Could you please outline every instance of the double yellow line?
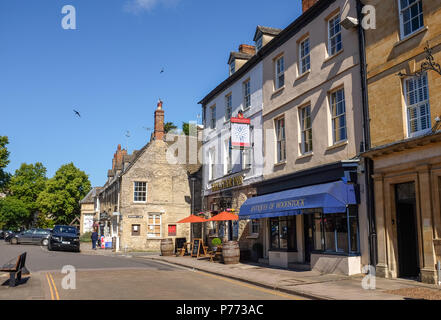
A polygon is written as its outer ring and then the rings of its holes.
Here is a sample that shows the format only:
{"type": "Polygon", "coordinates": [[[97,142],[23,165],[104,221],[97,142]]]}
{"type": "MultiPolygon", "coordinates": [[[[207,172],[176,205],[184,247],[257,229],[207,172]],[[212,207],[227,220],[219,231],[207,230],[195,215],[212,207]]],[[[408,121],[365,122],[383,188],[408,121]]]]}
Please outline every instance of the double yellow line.
{"type": "Polygon", "coordinates": [[[46,273],[46,277],[49,285],[51,295],[51,299],[54,300],[60,300],[59,297],[58,291],[53,278],[51,274],[50,273],[46,273]],[[54,293],[55,291],[55,295],[54,297],[54,293]]]}

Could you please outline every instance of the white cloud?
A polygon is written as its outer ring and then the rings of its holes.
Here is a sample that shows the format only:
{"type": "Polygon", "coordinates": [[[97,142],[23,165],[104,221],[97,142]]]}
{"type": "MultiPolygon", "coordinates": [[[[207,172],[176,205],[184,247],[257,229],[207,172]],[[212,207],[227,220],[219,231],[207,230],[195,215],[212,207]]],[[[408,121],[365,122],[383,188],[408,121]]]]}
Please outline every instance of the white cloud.
{"type": "Polygon", "coordinates": [[[130,0],[125,3],[124,10],[131,13],[138,14],[143,13],[141,12],[149,11],[153,10],[156,6],[161,5],[162,5],[167,8],[176,6],[180,0],[130,0]]]}

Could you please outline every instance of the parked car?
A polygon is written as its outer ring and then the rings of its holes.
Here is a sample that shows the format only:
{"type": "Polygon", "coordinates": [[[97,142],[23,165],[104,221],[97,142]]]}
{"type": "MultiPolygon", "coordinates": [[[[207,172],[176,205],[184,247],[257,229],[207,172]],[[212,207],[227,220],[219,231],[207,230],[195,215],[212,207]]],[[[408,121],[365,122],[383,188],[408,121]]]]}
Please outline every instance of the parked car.
{"type": "Polygon", "coordinates": [[[4,232],[4,240],[5,242],[9,242],[11,239],[16,233],[16,232],[9,230],[5,231],[4,232]]]}
{"type": "Polygon", "coordinates": [[[61,225],[56,225],[53,229],[51,233],[49,238],[48,249],[50,251],[59,249],[62,250],[68,250],[78,252],[80,251],[80,246],[79,233],[77,228],[71,226],[61,225]]]}
{"type": "Polygon", "coordinates": [[[47,246],[49,241],[48,239],[50,235],[50,231],[49,231],[45,229],[39,229],[36,228],[32,229],[26,230],[16,234],[11,237],[10,242],[12,244],[36,244],[40,245],[47,246]]]}
{"type": "Polygon", "coordinates": [[[4,239],[4,231],[2,230],[0,230],[0,239],[4,239]]]}

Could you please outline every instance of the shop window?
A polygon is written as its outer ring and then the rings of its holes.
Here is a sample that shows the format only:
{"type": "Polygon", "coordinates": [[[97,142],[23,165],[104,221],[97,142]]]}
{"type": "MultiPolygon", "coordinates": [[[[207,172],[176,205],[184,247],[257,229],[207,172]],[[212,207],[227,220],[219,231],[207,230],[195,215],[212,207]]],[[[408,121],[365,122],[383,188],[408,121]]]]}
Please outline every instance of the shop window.
{"type": "Polygon", "coordinates": [[[355,208],[350,208],[347,213],[326,214],[316,213],[314,217],[314,247],[315,251],[342,253],[359,253],[359,244],[358,221],[357,213],[355,208]]]}
{"type": "Polygon", "coordinates": [[[140,225],[138,224],[133,224],[132,227],[132,236],[140,236],[140,225]]]}
{"type": "Polygon", "coordinates": [[[177,226],[175,225],[168,225],[168,236],[176,236],[177,228],[177,226]]]}
{"type": "Polygon", "coordinates": [[[290,216],[286,217],[270,218],[270,242],[271,250],[283,250],[296,251],[297,248],[296,243],[296,216],[290,216]]]}
{"type": "Polygon", "coordinates": [[[233,239],[236,239],[237,240],[239,236],[239,223],[238,221],[234,221],[232,222],[233,232],[233,239]]]}
{"type": "Polygon", "coordinates": [[[218,222],[218,237],[222,239],[224,237],[225,233],[225,227],[224,222],[218,222]]]}
{"type": "Polygon", "coordinates": [[[258,234],[260,231],[260,220],[256,219],[252,219],[250,222],[250,233],[253,234],[258,234]]]}
{"type": "Polygon", "coordinates": [[[148,219],[148,237],[151,238],[160,238],[161,236],[161,215],[159,214],[149,214],[148,219]]]}

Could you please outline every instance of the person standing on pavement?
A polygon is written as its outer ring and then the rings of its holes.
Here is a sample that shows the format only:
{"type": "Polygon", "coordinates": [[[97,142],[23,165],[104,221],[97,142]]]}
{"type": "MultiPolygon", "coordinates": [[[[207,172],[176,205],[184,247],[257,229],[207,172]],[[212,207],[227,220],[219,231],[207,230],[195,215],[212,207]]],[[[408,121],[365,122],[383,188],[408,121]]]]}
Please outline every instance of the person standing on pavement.
{"type": "Polygon", "coordinates": [[[95,250],[96,250],[96,243],[98,239],[98,234],[95,229],[92,233],[91,237],[92,243],[92,249],[95,250]]]}

